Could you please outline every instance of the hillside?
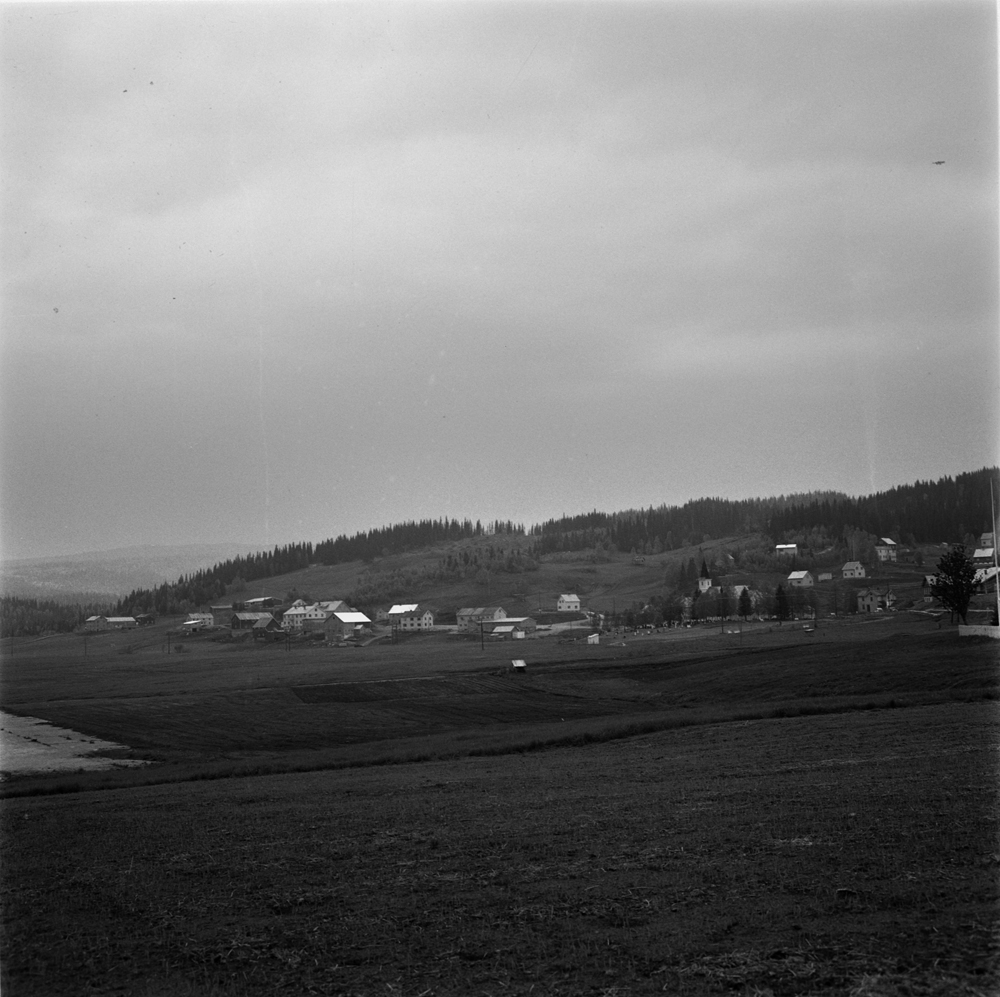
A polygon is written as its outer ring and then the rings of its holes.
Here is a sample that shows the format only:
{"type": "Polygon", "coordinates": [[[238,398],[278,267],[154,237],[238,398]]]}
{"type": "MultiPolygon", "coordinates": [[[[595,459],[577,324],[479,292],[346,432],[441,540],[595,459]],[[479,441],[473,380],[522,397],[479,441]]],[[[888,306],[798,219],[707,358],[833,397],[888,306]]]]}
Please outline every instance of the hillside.
{"type": "MultiPolygon", "coordinates": [[[[247,584],[242,592],[225,597],[241,600],[265,595],[287,602],[300,597],[308,601],[343,598],[368,612],[392,602],[416,601],[434,608],[439,623],[453,622],[453,613],[462,606],[501,604],[509,615],[531,615],[554,609],[559,593],[577,593],[586,609],[608,614],[637,610],[656,598],[664,598],[675,589],[679,566],[691,561],[712,566],[713,580],[726,585],[747,583],[770,592],[785,580],[789,565],[779,565],[780,570],[757,569],[741,571],[732,562],[734,554],[768,545],[768,539],[755,536],[722,538],[652,556],[589,551],[552,553],[539,558],[533,570],[516,572],[482,569],[469,577],[439,577],[441,561],[473,551],[489,564],[484,541],[465,540],[417,551],[334,565],[313,564],[304,569],[247,584]],[[366,602],[365,593],[382,592],[382,597],[366,602]]],[[[846,593],[872,585],[891,586],[902,604],[923,599],[923,576],[932,570],[942,548],[929,545],[920,548],[922,564],[879,565],[868,578],[846,582],[840,579],[816,585],[816,598],[822,611],[844,610],[846,593]]],[[[818,560],[839,568],[845,556],[836,547],[818,560]]],[[[527,538],[503,538],[505,548],[518,543],[527,544],[527,538]]]]}

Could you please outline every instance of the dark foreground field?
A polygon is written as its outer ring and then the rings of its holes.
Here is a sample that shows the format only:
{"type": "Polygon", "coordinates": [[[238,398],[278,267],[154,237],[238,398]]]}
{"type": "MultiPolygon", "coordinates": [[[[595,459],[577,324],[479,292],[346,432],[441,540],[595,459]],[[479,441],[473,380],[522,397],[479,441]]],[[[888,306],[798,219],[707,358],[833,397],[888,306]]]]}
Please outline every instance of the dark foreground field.
{"type": "MultiPolygon", "coordinates": [[[[476,681],[509,681],[487,672],[453,674],[454,693],[388,695],[385,684],[347,683],[339,696],[315,681],[287,707],[306,721],[325,701],[370,712],[379,747],[329,741],[317,762],[355,767],[222,779],[221,723],[208,724],[209,778],[155,785],[50,782],[76,792],[49,794],[44,779],[9,785],[3,805],[3,994],[241,995],[290,994],[424,995],[631,995],[661,993],[871,997],[995,995],[997,987],[998,757],[995,648],[937,633],[875,637],[828,646],[775,647],[750,654],[650,655],[580,664],[554,659],[529,687],[483,688],[476,681]],[[543,709],[536,725],[520,709],[561,698],[578,711],[563,724],[543,709]],[[418,733],[387,743],[388,723],[396,714],[417,718],[418,733]],[[496,725],[481,711],[483,698],[514,712],[496,725]],[[461,724],[462,683],[469,685],[470,723],[461,724]]],[[[113,726],[110,698],[51,701],[113,726]]],[[[183,780],[188,762],[171,761],[173,779],[183,780]]],[[[175,724],[149,712],[153,732],[175,724]]],[[[125,696],[121,714],[137,724],[125,696]]]]}

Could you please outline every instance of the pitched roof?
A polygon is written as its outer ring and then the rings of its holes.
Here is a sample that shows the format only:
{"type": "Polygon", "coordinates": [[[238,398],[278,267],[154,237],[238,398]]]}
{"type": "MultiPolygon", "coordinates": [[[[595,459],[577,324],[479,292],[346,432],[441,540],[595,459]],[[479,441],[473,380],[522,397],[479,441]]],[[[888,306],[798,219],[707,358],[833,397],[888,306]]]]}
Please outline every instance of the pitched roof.
{"type": "Polygon", "coordinates": [[[360,612],[334,612],[332,615],[336,617],[341,622],[347,624],[363,624],[371,622],[369,618],[364,614],[360,612]]]}
{"type": "Polygon", "coordinates": [[[855,570],[862,567],[861,562],[857,561],[849,561],[844,564],[842,570],[855,570]]]}
{"type": "Polygon", "coordinates": [[[389,615],[399,615],[413,611],[417,609],[418,604],[395,604],[388,611],[389,615]]]}
{"type": "Polygon", "coordinates": [[[794,579],[798,580],[803,578],[810,574],[808,570],[800,570],[791,572],[788,576],[788,580],[794,579]]]}
{"type": "Polygon", "coordinates": [[[579,596],[575,594],[564,594],[560,595],[560,599],[568,600],[572,600],[579,601],[579,596]]]}

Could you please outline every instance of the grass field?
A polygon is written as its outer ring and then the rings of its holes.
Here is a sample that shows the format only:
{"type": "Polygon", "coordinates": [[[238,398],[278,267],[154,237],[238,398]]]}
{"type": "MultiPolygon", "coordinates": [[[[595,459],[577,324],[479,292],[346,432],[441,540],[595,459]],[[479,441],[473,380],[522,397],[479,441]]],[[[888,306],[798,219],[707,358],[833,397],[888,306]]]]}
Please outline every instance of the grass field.
{"type": "Polygon", "coordinates": [[[508,670],[510,648],[430,637],[370,648],[312,650],[192,641],[188,653],[165,655],[158,635],[90,641],[86,659],[76,637],[17,644],[5,662],[1,706],[123,744],[159,763],[145,770],[13,779],[3,785],[4,994],[264,995],[274,993],[368,995],[634,995],[659,993],[887,997],[997,994],[997,724],[997,648],[910,617],[825,624],[816,631],[766,627],[736,635],[705,629],[592,647],[546,640],[522,642],[528,674],[508,670]]]}

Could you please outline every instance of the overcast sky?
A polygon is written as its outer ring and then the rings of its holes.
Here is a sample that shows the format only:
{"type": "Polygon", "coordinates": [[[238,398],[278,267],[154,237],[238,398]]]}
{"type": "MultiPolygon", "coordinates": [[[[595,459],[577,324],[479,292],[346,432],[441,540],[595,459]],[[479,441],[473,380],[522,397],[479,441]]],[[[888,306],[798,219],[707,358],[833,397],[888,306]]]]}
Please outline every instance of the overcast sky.
{"type": "Polygon", "coordinates": [[[999,433],[996,6],[985,2],[652,3],[2,4],[3,293],[0,415],[3,557],[29,557],[150,543],[313,541],[408,519],[447,516],[536,522],[566,513],[834,488],[857,494],[995,463],[999,433]]]}

